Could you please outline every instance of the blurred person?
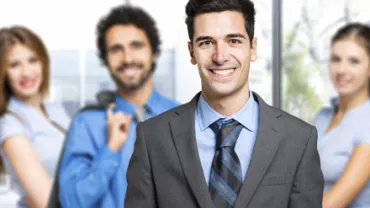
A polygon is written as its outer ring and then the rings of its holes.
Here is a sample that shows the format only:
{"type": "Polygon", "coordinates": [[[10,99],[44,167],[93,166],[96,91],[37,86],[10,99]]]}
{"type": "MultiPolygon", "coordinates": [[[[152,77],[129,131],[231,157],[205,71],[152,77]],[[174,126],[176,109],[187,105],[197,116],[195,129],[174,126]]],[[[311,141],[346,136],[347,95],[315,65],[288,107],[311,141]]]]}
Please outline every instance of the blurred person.
{"type": "MultiPolygon", "coordinates": [[[[113,96],[113,104],[106,108],[96,109],[88,108],[84,110],[75,117],[69,130],[59,173],[59,199],[63,207],[104,207],[108,208],[117,207],[122,208],[127,187],[126,174],[128,163],[134,149],[136,125],[143,120],[161,113],[178,105],[176,102],[162,96],[153,88],[153,74],[160,51],[160,37],[153,18],[140,8],[128,6],[117,6],[101,19],[97,27],[97,46],[99,50],[99,57],[108,69],[110,74],[116,85],[117,91],[113,96]]],[[[110,102],[109,92],[97,95],[102,103],[110,102]]]]}
{"type": "Polygon", "coordinates": [[[251,91],[248,80],[250,63],[257,59],[257,41],[254,37],[255,11],[252,1],[248,0],[189,0],[186,6],[186,22],[190,41],[188,45],[192,64],[197,65],[201,80],[202,91],[195,96],[189,103],[182,105],[156,117],[139,124],[137,128],[137,138],[127,174],[128,186],[125,203],[126,208],[149,208],[160,207],[193,208],[266,207],[321,208],[323,188],[323,180],[317,148],[317,133],[316,128],[278,109],[271,107],[256,93],[251,91]]]}
{"type": "Polygon", "coordinates": [[[49,61],[48,54],[43,42],[34,32],[29,29],[22,26],[14,26],[0,29],[0,133],[0,151],[1,155],[4,160],[4,164],[10,176],[11,184],[11,189],[20,195],[20,199],[17,204],[17,207],[46,207],[55,173],[58,160],[65,136],[65,131],[68,127],[70,119],[64,109],[61,105],[49,104],[43,103],[48,93],[50,76],[49,61]]]}
{"type": "Polygon", "coordinates": [[[339,29],[332,39],[331,46],[331,54],[329,66],[331,80],[337,92],[338,96],[331,100],[331,107],[325,107],[318,114],[314,122],[318,130],[318,149],[320,156],[322,169],[325,181],[323,203],[324,208],[332,208],[350,207],[355,208],[370,207],[370,107],[370,103],[369,99],[370,93],[370,27],[366,25],[358,23],[351,23],[339,29]]]}

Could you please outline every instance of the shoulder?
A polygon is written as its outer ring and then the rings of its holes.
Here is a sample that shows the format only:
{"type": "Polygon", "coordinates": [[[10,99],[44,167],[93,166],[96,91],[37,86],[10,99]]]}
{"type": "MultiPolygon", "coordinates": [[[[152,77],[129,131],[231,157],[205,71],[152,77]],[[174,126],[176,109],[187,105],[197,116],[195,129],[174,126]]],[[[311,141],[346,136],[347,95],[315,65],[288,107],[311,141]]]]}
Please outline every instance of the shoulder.
{"type": "Polygon", "coordinates": [[[175,117],[178,116],[177,112],[181,112],[182,111],[186,108],[188,104],[181,104],[183,105],[178,105],[175,107],[160,114],[145,121],[140,123],[141,127],[145,129],[160,129],[168,127],[168,123],[175,117]]]}
{"type": "Polygon", "coordinates": [[[370,101],[363,109],[360,113],[361,113],[360,117],[358,117],[357,122],[354,124],[353,129],[355,129],[355,139],[357,144],[370,144],[370,132],[369,123],[368,119],[370,118],[370,101]]]}
{"type": "Polygon", "coordinates": [[[68,117],[69,119],[69,116],[66,109],[63,105],[62,103],[48,103],[44,105],[46,108],[49,114],[53,114],[51,115],[56,116],[66,118],[68,117]]]}
{"type": "Polygon", "coordinates": [[[329,118],[333,114],[334,110],[333,108],[328,107],[324,107],[320,109],[316,115],[313,120],[313,124],[317,124],[321,122],[323,120],[325,120],[329,118]]]}
{"type": "Polygon", "coordinates": [[[279,122],[284,125],[285,129],[291,129],[295,131],[305,131],[303,132],[311,131],[313,127],[313,125],[312,125],[306,121],[303,120],[283,110],[274,107],[270,107],[279,115],[281,115],[282,116],[278,117],[279,122]]]}
{"type": "Polygon", "coordinates": [[[15,114],[8,112],[1,116],[0,119],[0,129],[4,129],[4,126],[11,126],[9,125],[22,126],[23,124],[23,122],[21,117],[15,114]]]}
{"type": "Polygon", "coordinates": [[[289,113],[280,109],[273,107],[269,107],[278,115],[277,119],[274,123],[273,129],[274,129],[282,135],[286,144],[297,146],[305,146],[311,138],[317,139],[317,128],[305,121],[289,113]]]}
{"type": "Polygon", "coordinates": [[[72,126],[76,126],[76,125],[80,126],[83,125],[87,125],[91,126],[98,125],[101,123],[105,123],[106,111],[106,109],[101,107],[93,106],[87,106],[82,109],[77,113],[75,115],[72,120],[72,126]]]}
{"type": "Polygon", "coordinates": [[[8,138],[12,136],[21,135],[27,135],[26,127],[22,120],[19,116],[11,114],[12,113],[7,113],[0,117],[0,144],[2,143],[8,138]]]}

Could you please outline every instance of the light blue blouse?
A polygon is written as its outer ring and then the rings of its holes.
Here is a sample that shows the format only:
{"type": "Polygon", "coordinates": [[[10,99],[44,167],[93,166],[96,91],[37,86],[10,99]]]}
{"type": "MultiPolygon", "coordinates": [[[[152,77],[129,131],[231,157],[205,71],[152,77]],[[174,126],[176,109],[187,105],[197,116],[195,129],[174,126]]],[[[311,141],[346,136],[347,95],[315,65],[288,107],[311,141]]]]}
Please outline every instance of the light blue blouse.
{"type": "MultiPolygon", "coordinates": [[[[45,110],[48,116],[48,120],[44,117],[33,108],[15,97],[12,96],[8,104],[8,110],[16,113],[20,118],[14,115],[7,113],[0,118],[0,146],[11,136],[18,135],[23,135],[30,139],[34,149],[42,163],[48,174],[53,178],[55,174],[60,153],[64,142],[65,134],[49,122],[52,121],[59,125],[63,129],[67,131],[70,119],[62,106],[53,104],[44,104],[45,110]]],[[[26,195],[7,159],[4,154],[2,148],[0,148],[0,153],[10,176],[11,185],[11,189],[20,195],[20,199],[18,202],[18,207],[27,207],[23,202],[26,195]]]]}
{"type": "MultiPolygon", "coordinates": [[[[338,102],[337,99],[333,99],[331,107],[322,109],[317,116],[313,124],[317,127],[318,133],[318,144],[317,144],[321,162],[321,167],[323,172],[325,184],[324,187],[324,192],[330,190],[340,177],[355,147],[360,144],[370,144],[370,101],[367,101],[356,108],[347,112],[343,118],[340,124],[331,130],[325,135],[324,134],[331,120],[338,102]]],[[[370,181],[353,201],[349,207],[354,208],[359,208],[370,207],[370,181]]]]}

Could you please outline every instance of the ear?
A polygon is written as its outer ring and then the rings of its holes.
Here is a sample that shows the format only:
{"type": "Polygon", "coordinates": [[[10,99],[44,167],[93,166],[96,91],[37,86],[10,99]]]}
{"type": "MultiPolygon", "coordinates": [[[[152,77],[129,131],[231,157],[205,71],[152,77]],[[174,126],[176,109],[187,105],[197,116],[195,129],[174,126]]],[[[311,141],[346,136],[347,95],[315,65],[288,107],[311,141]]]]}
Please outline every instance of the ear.
{"type": "Polygon", "coordinates": [[[252,62],[256,61],[257,57],[257,38],[253,38],[252,43],[251,50],[251,54],[250,59],[252,62]]]}
{"type": "Polygon", "coordinates": [[[158,60],[159,56],[159,54],[158,53],[154,53],[152,57],[154,63],[155,62],[158,60]]]}
{"type": "Polygon", "coordinates": [[[192,42],[189,41],[188,44],[188,48],[191,59],[191,63],[194,65],[198,64],[197,63],[195,58],[194,57],[194,52],[192,42]]]}

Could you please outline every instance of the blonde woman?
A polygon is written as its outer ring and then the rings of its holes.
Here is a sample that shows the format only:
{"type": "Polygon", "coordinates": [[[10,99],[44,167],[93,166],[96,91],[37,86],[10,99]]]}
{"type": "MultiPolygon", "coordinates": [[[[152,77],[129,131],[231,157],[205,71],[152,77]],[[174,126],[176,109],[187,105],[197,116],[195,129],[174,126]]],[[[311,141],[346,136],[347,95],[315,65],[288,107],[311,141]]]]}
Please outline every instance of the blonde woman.
{"type": "Polygon", "coordinates": [[[332,106],[328,108],[323,108],[317,116],[315,124],[318,130],[318,146],[325,183],[323,201],[323,208],[340,208],[344,207],[359,208],[370,207],[370,102],[369,100],[370,92],[370,29],[367,25],[352,23],[341,28],[333,37],[332,42],[330,65],[330,74],[333,85],[337,92],[338,97],[332,100],[332,106]]]}
{"type": "Polygon", "coordinates": [[[30,30],[24,27],[15,26],[13,27],[0,29],[0,142],[0,153],[11,180],[11,188],[21,196],[18,207],[46,207],[48,200],[59,156],[65,135],[65,131],[69,124],[69,119],[66,113],[60,105],[46,105],[43,101],[48,92],[49,86],[49,59],[45,46],[37,35],[30,30]]]}

